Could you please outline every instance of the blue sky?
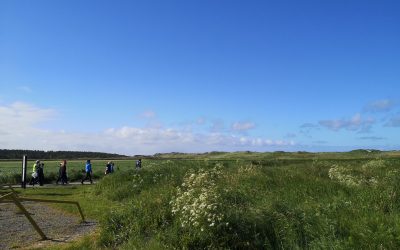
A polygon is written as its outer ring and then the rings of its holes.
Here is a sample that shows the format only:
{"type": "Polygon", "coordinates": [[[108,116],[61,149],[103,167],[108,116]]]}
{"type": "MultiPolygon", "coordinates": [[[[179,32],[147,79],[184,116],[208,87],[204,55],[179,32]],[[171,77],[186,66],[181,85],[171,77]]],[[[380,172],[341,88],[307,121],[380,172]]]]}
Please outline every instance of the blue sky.
{"type": "Polygon", "coordinates": [[[0,148],[19,148],[53,150],[80,150],[113,152],[131,155],[178,151],[182,152],[229,151],[298,151],[342,151],[360,148],[399,149],[400,143],[400,27],[400,3],[396,1],[76,1],[6,1],[0,1],[0,148]]]}

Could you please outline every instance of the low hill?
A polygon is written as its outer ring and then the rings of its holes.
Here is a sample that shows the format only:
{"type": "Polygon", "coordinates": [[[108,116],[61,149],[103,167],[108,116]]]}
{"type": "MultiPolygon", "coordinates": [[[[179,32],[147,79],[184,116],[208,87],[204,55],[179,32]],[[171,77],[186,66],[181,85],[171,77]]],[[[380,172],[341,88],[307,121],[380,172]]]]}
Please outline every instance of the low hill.
{"type": "Polygon", "coordinates": [[[222,159],[244,159],[253,160],[276,159],[312,159],[316,158],[321,159],[372,159],[382,157],[400,157],[400,151],[383,151],[371,149],[358,149],[346,152],[308,152],[304,151],[290,152],[281,151],[269,152],[256,152],[248,151],[226,152],[216,151],[201,153],[182,153],[178,152],[164,153],[157,153],[150,157],[153,159],[222,159]]]}

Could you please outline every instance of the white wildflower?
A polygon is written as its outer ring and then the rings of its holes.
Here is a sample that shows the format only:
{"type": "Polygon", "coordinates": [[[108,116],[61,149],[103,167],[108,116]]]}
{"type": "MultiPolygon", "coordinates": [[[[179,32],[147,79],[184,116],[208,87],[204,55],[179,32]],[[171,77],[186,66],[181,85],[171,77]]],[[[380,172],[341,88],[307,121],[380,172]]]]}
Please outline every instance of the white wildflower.
{"type": "Polygon", "coordinates": [[[171,202],[173,215],[177,216],[183,225],[193,226],[195,228],[202,231],[206,228],[216,226],[218,222],[222,224],[223,213],[217,211],[220,206],[219,201],[220,197],[217,191],[216,179],[221,174],[220,167],[216,167],[211,170],[205,170],[201,169],[196,173],[189,173],[184,177],[184,181],[177,189],[176,197],[173,198],[173,202],[171,202]],[[181,213],[176,213],[181,210],[181,213]]]}

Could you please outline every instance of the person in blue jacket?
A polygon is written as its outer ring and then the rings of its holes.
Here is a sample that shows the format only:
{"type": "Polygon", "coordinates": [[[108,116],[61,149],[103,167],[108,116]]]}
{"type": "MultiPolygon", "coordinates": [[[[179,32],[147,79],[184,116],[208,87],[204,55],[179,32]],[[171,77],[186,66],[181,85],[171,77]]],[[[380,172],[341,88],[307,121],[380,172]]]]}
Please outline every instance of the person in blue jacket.
{"type": "Polygon", "coordinates": [[[89,179],[91,184],[93,183],[92,178],[92,166],[89,159],[88,161],[87,159],[86,163],[85,170],[86,175],[84,177],[81,181],[81,183],[82,185],[84,181],[88,179],[89,179]]]}

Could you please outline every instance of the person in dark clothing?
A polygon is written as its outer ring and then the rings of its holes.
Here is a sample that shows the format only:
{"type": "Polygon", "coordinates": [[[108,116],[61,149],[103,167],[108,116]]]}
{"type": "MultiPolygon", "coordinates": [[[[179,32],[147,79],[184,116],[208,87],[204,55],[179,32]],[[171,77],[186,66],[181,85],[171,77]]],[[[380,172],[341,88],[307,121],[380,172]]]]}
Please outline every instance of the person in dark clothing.
{"type": "Polygon", "coordinates": [[[112,164],[113,163],[109,162],[106,164],[105,175],[109,174],[113,172],[112,169],[112,164]]]}
{"type": "Polygon", "coordinates": [[[141,169],[142,165],[141,164],[141,159],[140,159],[136,161],[136,169],[141,169]]]}
{"type": "Polygon", "coordinates": [[[38,177],[38,181],[40,186],[43,186],[44,182],[44,163],[43,163],[39,164],[39,165],[37,169],[38,177]]]}
{"type": "Polygon", "coordinates": [[[62,169],[61,173],[62,171],[62,176],[61,180],[63,184],[68,184],[67,168],[67,162],[68,161],[64,160],[62,166],[61,171],[62,169]]]}
{"type": "Polygon", "coordinates": [[[60,163],[59,172],[59,176],[56,182],[57,185],[60,180],[63,185],[65,184],[68,184],[67,169],[67,162],[65,159],[64,161],[60,163]]]}
{"type": "Polygon", "coordinates": [[[87,160],[85,168],[85,173],[86,173],[84,177],[81,181],[81,183],[82,185],[84,181],[88,179],[89,179],[91,184],[93,183],[92,178],[92,166],[90,162],[90,160],[87,160]]]}
{"type": "Polygon", "coordinates": [[[115,166],[114,162],[111,162],[111,173],[113,173],[115,169],[114,166],[115,166]]]}

